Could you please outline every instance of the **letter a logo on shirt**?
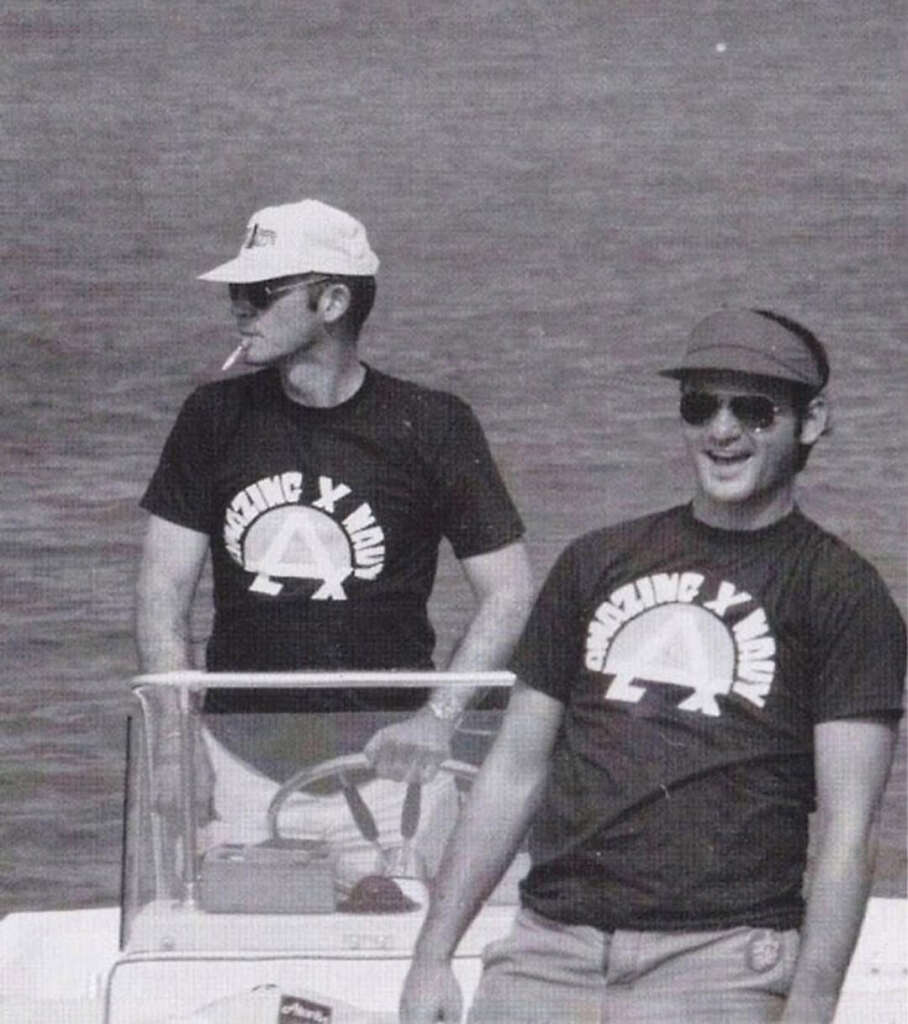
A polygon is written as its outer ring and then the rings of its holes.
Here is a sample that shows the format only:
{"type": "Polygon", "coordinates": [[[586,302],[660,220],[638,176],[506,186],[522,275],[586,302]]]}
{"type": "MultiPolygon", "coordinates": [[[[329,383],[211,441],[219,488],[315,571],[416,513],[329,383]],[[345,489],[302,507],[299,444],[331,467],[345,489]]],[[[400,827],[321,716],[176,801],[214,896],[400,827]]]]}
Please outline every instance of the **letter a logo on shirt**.
{"type": "Polygon", "coordinates": [[[735,655],[734,643],[724,625],[715,617],[698,606],[678,603],[661,606],[647,611],[626,624],[611,644],[603,671],[615,675],[604,697],[609,700],[638,703],[647,691],[646,683],[658,683],[689,688],[695,692],[678,705],[679,710],[698,712],[714,717],[721,713],[715,696],[730,693],[734,677],[735,655]]]}
{"type": "Polygon", "coordinates": [[[343,530],[330,517],[305,506],[284,506],[268,513],[257,520],[244,538],[244,569],[257,574],[250,587],[251,591],[276,596],[284,588],[279,579],[295,578],[321,581],[321,585],[311,598],[321,600],[346,600],[346,594],[342,585],[353,570],[350,545],[343,530]]]}

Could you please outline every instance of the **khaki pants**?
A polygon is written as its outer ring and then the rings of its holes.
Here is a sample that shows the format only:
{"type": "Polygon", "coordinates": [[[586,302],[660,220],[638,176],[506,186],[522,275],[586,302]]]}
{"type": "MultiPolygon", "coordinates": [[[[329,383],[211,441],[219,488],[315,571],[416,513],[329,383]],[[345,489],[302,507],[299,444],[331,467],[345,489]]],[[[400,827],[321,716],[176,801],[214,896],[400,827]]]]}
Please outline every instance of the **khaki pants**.
{"type": "Polygon", "coordinates": [[[796,929],[782,932],[764,928],[737,927],[728,930],[697,932],[656,932],[618,931],[608,934],[591,927],[559,924],[527,909],[520,909],[510,935],[487,946],[483,954],[484,970],[470,1011],[467,1024],[717,1024],[761,1024],[778,1018],[793,975],[799,939],[796,929]]]}

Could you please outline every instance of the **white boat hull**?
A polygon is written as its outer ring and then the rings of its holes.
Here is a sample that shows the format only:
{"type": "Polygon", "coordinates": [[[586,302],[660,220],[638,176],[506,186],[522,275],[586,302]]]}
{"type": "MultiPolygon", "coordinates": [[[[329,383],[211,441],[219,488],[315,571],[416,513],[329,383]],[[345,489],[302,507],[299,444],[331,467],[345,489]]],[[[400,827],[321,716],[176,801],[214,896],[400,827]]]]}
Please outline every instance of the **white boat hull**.
{"type": "MultiPolygon", "coordinates": [[[[117,907],[74,911],[10,914],[0,922],[0,1016],[4,1024],[103,1024],[106,1012],[112,1024],[158,1022],[185,1012],[182,1000],[198,997],[196,1006],[208,1003],[219,994],[240,993],[262,981],[262,967],[275,984],[299,984],[304,976],[306,991],[333,997],[364,1013],[360,1020],[393,1021],[400,986],[407,968],[407,957],[383,955],[381,950],[351,950],[350,955],[315,956],[295,961],[272,953],[259,960],[249,954],[204,956],[184,954],[169,960],[161,955],[120,957],[118,946],[119,914],[117,907]]],[[[908,900],[876,898],[870,901],[859,941],[849,968],[835,1024],[904,1024],[908,1017],[908,900]]],[[[457,960],[457,970],[467,998],[475,987],[480,967],[477,946],[506,927],[505,908],[486,908],[494,913],[477,921],[478,929],[469,940],[470,955],[457,960]]]]}

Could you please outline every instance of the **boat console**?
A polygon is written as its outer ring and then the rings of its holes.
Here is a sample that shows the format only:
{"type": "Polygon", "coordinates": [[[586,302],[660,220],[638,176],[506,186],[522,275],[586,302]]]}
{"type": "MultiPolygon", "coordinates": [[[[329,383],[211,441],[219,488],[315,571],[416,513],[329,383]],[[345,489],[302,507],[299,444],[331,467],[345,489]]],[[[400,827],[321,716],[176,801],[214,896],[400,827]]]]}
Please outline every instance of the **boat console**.
{"type": "MultiPolygon", "coordinates": [[[[508,673],[465,674],[400,672],[174,674],[138,677],[132,684],[142,711],[131,740],[120,954],[108,976],[104,1024],[168,1024],[303,1021],[362,1024],[396,1020],[396,1006],[412,948],[424,916],[443,845],[499,723],[511,678],[508,673]],[[453,755],[424,786],[376,778],[361,750],[374,731],[413,712],[296,711],[291,694],[330,688],[422,688],[439,685],[486,688],[487,699],[464,716],[455,735],[453,755]],[[209,690],[251,693],[251,712],[207,713],[203,696],[209,690]],[[281,693],[272,710],[261,711],[257,694],[281,693]]],[[[476,985],[482,946],[506,932],[517,905],[518,883],[529,863],[521,851],[461,943],[455,965],[466,994],[476,985]]]]}

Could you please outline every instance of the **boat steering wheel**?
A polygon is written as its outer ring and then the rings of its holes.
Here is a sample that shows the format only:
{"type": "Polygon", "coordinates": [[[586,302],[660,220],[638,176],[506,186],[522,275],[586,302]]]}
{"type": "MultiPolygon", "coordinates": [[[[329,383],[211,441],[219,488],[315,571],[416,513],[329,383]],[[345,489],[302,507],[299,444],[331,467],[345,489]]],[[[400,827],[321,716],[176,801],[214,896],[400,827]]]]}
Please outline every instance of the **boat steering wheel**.
{"type": "MultiPolygon", "coordinates": [[[[365,754],[356,753],[327,760],[296,772],[280,786],[270,803],[267,812],[267,824],[271,841],[279,844],[284,837],[280,834],[279,817],[283,806],[292,794],[322,780],[333,778],[337,780],[353,819],[363,837],[380,848],[378,828],[372,814],[351,778],[352,773],[371,769],[365,754]]],[[[418,828],[421,810],[421,783],[407,783],[402,809],[400,831],[405,844],[412,839],[418,828]]],[[[442,762],[439,769],[460,781],[471,783],[479,770],[467,762],[449,759],[442,762]]]]}

